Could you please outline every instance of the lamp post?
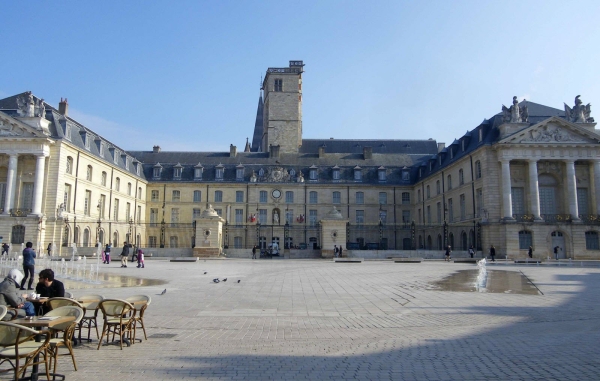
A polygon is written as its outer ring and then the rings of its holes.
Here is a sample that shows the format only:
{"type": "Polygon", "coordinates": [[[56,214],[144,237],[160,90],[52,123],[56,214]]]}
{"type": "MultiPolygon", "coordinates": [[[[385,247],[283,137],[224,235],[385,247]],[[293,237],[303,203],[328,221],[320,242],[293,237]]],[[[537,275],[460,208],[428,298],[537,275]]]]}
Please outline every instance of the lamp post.
{"type": "Polygon", "coordinates": [[[131,237],[133,229],[133,224],[134,222],[131,216],[129,216],[129,222],[128,220],[129,226],[129,232],[127,242],[129,245],[131,242],[131,237]]]}
{"type": "Polygon", "coordinates": [[[262,250],[262,248],[260,242],[260,234],[261,224],[259,220],[256,225],[257,229],[257,244],[260,250],[262,250]]]}
{"type": "Polygon", "coordinates": [[[96,233],[96,246],[100,246],[100,241],[101,221],[101,202],[99,201],[97,206],[98,214],[97,226],[96,233]]]}

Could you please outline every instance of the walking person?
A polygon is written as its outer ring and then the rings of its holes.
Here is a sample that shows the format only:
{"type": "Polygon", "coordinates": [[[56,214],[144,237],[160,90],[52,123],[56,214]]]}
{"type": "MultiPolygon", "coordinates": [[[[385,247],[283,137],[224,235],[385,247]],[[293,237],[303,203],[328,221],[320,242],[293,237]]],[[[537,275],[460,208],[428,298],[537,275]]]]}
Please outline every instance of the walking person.
{"type": "Polygon", "coordinates": [[[470,256],[470,258],[474,258],[474,248],[472,244],[468,250],[468,252],[470,256]]]}
{"type": "Polygon", "coordinates": [[[2,246],[2,251],[1,255],[5,255],[4,254],[8,255],[9,253],[9,245],[7,243],[3,243],[2,246]]]}
{"type": "Polygon", "coordinates": [[[33,290],[32,286],[34,279],[34,275],[35,261],[36,255],[35,251],[32,247],[32,242],[27,242],[26,247],[23,251],[23,263],[24,277],[21,282],[20,287],[21,290],[25,290],[24,286],[27,279],[29,279],[28,286],[28,290],[33,290]]]}
{"type": "Polygon", "coordinates": [[[255,244],[252,249],[252,259],[256,259],[256,255],[257,247],[255,244]]]}
{"type": "Polygon", "coordinates": [[[51,256],[52,250],[52,243],[49,243],[47,247],[47,252],[49,257],[51,256]]]}
{"type": "Polygon", "coordinates": [[[124,242],[124,243],[121,254],[120,253],[121,259],[121,267],[123,268],[127,268],[127,262],[130,249],[129,244],[126,242],[124,242]]]}
{"type": "Polygon", "coordinates": [[[558,257],[558,252],[560,248],[559,246],[555,246],[554,248],[555,260],[556,260],[560,259],[558,257]]]}
{"type": "Polygon", "coordinates": [[[102,262],[105,264],[110,264],[110,259],[111,247],[110,243],[107,243],[105,247],[104,252],[105,260],[102,262]]]}
{"type": "Polygon", "coordinates": [[[144,259],[144,254],[141,248],[138,248],[137,251],[137,261],[138,263],[137,268],[145,268],[144,259]]]}
{"type": "Polygon", "coordinates": [[[339,258],[342,258],[342,254],[343,250],[341,245],[340,244],[339,251],[339,258]]]}
{"type": "Polygon", "coordinates": [[[532,258],[533,250],[532,246],[529,246],[528,253],[528,257],[531,258],[532,258]]]}
{"type": "Polygon", "coordinates": [[[339,250],[337,246],[338,245],[334,245],[334,257],[337,258],[338,256],[339,250]]]}
{"type": "Polygon", "coordinates": [[[451,247],[452,246],[448,245],[445,252],[445,261],[448,261],[449,262],[451,258],[450,256],[451,252],[451,247]]]}
{"type": "Polygon", "coordinates": [[[489,251],[491,257],[491,261],[494,262],[495,262],[496,249],[495,248],[492,244],[489,251]]]}

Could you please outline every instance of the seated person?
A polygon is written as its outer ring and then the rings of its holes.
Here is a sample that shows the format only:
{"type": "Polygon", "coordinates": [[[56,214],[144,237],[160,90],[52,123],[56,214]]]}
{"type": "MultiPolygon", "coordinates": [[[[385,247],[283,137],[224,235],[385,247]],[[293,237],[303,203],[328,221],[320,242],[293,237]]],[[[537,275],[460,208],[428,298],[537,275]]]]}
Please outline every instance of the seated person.
{"type": "Polygon", "coordinates": [[[18,291],[21,282],[24,276],[18,269],[11,269],[9,272],[7,277],[0,283],[0,304],[9,307],[17,308],[17,310],[9,310],[8,312],[2,320],[11,320],[16,314],[18,317],[31,316],[35,316],[35,306],[30,302],[26,301],[27,294],[19,294],[18,291]]]}
{"type": "MultiPolygon", "coordinates": [[[[64,297],[65,293],[64,284],[58,280],[54,279],[54,274],[53,270],[49,269],[43,269],[39,274],[39,282],[36,287],[36,293],[41,295],[39,297],[46,297],[50,298],[59,297],[64,297]]],[[[42,305],[43,314],[44,314],[50,311],[50,308],[45,304],[42,305]]]]}

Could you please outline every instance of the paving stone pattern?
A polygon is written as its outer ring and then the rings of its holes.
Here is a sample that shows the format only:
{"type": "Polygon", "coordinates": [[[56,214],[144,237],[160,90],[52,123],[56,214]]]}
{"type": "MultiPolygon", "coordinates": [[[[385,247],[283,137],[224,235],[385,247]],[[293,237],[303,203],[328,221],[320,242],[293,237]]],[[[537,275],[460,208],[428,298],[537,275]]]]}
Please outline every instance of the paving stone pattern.
{"type": "Polygon", "coordinates": [[[433,290],[430,284],[458,270],[474,269],[476,265],[439,262],[409,264],[375,261],[358,264],[342,264],[319,260],[211,260],[184,264],[152,259],[143,270],[131,266],[122,270],[117,262],[103,268],[106,272],[168,280],[165,286],[72,290],[77,295],[97,292],[106,296],[124,298],[139,293],[153,296],[146,317],[149,340],[121,350],[112,344],[96,351],[97,341],[80,346],[75,350],[79,371],[75,372],[68,357],[60,358],[58,372],[66,374],[68,380],[179,380],[183,379],[230,380],[329,380],[600,380],[600,317],[599,311],[600,267],[501,266],[494,269],[524,272],[545,295],[533,295],[449,292],[433,290]],[[215,277],[228,278],[227,282],[213,283],[215,277]],[[167,294],[159,295],[166,286],[167,294]]]}

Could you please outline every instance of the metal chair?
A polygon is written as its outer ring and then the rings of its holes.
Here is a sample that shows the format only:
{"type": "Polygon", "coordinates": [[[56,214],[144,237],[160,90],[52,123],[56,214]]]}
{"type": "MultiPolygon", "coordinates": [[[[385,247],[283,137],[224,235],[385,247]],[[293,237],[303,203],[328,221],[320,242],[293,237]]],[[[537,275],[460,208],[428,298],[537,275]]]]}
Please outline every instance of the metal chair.
{"type": "Polygon", "coordinates": [[[147,340],[147,336],[143,319],[145,311],[151,302],[151,297],[146,295],[136,295],[126,298],[125,300],[130,303],[134,306],[137,312],[133,317],[134,318],[133,341],[131,342],[135,342],[135,338],[136,334],[137,324],[139,324],[143,331],[145,339],[147,340]]]}
{"type": "Polygon", "coordinates": [[[79,336],[78,338],[81,342],[81,332],[84,328],[88,330],[87,341],[90,342],[91,327],[95,327],[98,339],[100,336],[97,324],[97,317],[99,309],[99,303],[105,299],[102,295],[92,294],[88,294],[90,295],[85,295],[78,298],[78,302],[83,306],[84,310],[84,315],[79,325],[79,336]]]}
{"type": "Polygon", "coordinates": [[[44,315],[44,317],[55,316],[73,316],[75,320],[53,326],[50,330],[54,335],[63,332],[63,338],[56,337],[52,338],[49,340],[50,345],[49,350],[51,354],[51,358],[50,367],[52,367],[52,359],[54,362],[54,368],[53,373],[56,374],[58,355],[59,357],[59,348],[63,346],[67,348],[72,359],[75,371],[77,371],[77,367],[72,345],[74,333],[84,315],[84,311],[82,308],[75,306],[62,306],[51,310],[51,311],[44,315]]]}
{"type": "Polygon", "coordinates": [[[127,301],[118,299],[106,299],[101,301],[99,306],[103,314],[103,327],[98,346],[98,351],[102,343],[105,333],[107,337],[107,345],[111,331],[113,334],[113,340],[115,335],[118,335],[120,339],[120,348],[122,349],[124,338],[127,345],[130,345],[125,337],[131,338],[131,331],[135,324],[135,307],[127,301]]]}
{"type": "Polygon", "coordinates": [[[64,297],[67,298],[74,299],[74,294],[70,292],[66,291],[65,290],[64,297]]]}
{"type": "Polygon", "coordinates": [[[3,305],[0,305],[0,320],[6,315],[8,310],[7,306],[3,305]]]}
{"type": "MultiPolygon", "coordinates": [[[[47,380],[50,377],[48,364],[47,351],[49,344],[50,336],[47,331],[37,331],[27,327],[7,322],[0,322],[0,365],[7,361],[10,364],[15,376],[15,381],[22,379],[28,366],[45,364],[47,380]],[[37,334],[47,332],[45,341],[41,342],[34,341],[37,334]],[[40,361],[39,354],[43,354],[43,361],[40,361]],[[24,365],[19,363],[24,360],[24,365]]],[[[4,370],[1,372],[7,372],[11,370],[4,370]]]]}

